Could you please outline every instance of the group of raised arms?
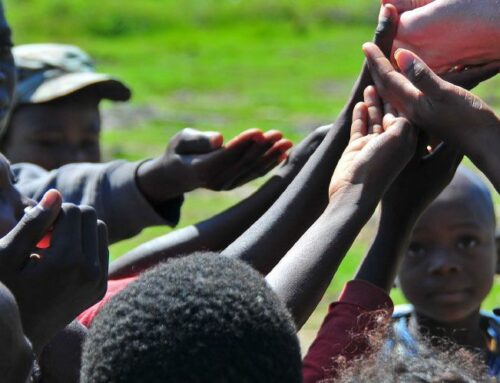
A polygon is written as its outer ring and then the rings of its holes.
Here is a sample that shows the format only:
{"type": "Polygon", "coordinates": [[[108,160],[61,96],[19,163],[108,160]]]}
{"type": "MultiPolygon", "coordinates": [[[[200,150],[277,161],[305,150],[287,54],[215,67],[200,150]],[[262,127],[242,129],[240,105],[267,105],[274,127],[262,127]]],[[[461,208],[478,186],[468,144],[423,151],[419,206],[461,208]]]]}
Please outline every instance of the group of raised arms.
{"type": "Polygon", "coordinates": [[[101,129],[100,100],[127,101],[132,93],[122,80],[96,72],[90,57],[78,47],[53,43],[12,46],[11,32],[0,0],[0,202],[0,381],[8,383],[161,383],[457,382],[500,382],[500,316],[480,308],[492,288],[498,265],[495,210],[490,188],[500,191],[500,119],[490,107],[470,90],[497,75],[500,68],[500,2],[496,0],[383,0],[378,18],[374,15],[374,39],[360,47],[366,57],[348,100],[334,122],[315,129],[295,146],[278,131],[247,130],[226,142],[220,133],[185,129],[173,136],[162,155],[136,162],[116,161],[101,163],[99,135],[101,129]],[[139,246],[111,263],[107,244],[124,240],[153,225],[177,225],[185,194],[199,188],[217,191],[234,189],[274,170],[257,191],[235,205],[192,226],[181,228],[139,246]],[[329,310],[310,349],[301,351],[297,333],[317,307],[347,253],[379,205],[376,235],[358,269],[329,310]],[[388,293],[396,283],[410,304],[395,307],[388,293]],[[460,164],[466,155],[479,171],[460,164]]]}

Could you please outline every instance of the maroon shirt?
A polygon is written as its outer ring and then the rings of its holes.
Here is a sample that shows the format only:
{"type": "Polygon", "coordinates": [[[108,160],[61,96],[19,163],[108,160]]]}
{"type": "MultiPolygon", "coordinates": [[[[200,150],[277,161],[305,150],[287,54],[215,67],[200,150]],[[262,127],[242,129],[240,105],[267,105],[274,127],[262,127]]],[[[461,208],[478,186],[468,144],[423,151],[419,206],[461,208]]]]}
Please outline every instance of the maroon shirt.
{"type": "Polygon", "coordinates": [[[332,304],[316,337],[303,361],[303,383],[314,383],[324,379],[336,377],[337,369],[339,365],[339,358],[349,361],[367,352],[368,348],[366,332],[378,327],[380,315],[373,314],[380,314],[390,320],[393,310],[393,302],[385,291],[365,281],[355,280],[347,283],[338,301],[332,304]]]}

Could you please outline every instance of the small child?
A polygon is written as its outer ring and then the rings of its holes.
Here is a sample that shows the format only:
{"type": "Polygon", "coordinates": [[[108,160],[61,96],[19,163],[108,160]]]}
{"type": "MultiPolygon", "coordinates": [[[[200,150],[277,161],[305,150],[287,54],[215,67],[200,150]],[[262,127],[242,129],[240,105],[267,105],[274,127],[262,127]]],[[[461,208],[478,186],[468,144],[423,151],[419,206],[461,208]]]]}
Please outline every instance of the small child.
{"type": "Polygon", "coordinates": [[[419,219],[413,231],[413,235],[399,272],[399,281],[403,292],[408,300],[414,306],[396,308],[394,328],[396,339],[407,352],[414,352],[420,333],[435,339],[448,338],[460,345],[483,353],[491,375],[500,377],[500,354],[498,348],[500,337],[500,318],[491,313],[480,312],[480,307],[493,285],[498,260],[495,234],[496,222],[493,202],[489,190],[479,177],[471,171],[461,167],[450,184],[427,209],[419,219]]]}

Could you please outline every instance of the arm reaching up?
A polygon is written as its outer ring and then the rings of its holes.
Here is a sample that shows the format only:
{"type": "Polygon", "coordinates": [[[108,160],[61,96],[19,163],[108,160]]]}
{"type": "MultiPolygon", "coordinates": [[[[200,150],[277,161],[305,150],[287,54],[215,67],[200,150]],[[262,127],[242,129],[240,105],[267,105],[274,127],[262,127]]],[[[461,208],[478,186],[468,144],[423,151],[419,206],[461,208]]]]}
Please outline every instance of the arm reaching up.
{"type": "MultiPolygon", "coordinates": [[[[411,233],[418,218],[425,209],[437,196],[451,180],[462,158],[458,151],[446,144],[442,143],[429,154],[426,148],[427,143],[423,135],[420,135],[420,141],[415,155],[389,188],[382,199],[381,208],[381,218],[375,239],[357,274],[355,279],[366,281],[389,293],[393,284],[401,258],[410,239],[411,233]]],[[[374,103],[374,108],[381,110],[382,106],[375,89],[372,88],[374,103]]],[[[397,116],[397,112],[386,103],[385,111],[397,116]]]]}
{"type": "Polygon", "coordinates": [[[271,287],[286,304],[295,319],[298,329],[303,325],[320,300],[342,260],[361,229],[372,214],[386,189],[414,154],[417,138],[416,131],[406,119],[386,114],[383,119],[373,112],[373,94],[369,87],[365,93],[365,101],[357,104],[353,112],[350,141],[338,163],[329,186],[329,203],[324,212],[284,257],[266,278],[271,287]]]}

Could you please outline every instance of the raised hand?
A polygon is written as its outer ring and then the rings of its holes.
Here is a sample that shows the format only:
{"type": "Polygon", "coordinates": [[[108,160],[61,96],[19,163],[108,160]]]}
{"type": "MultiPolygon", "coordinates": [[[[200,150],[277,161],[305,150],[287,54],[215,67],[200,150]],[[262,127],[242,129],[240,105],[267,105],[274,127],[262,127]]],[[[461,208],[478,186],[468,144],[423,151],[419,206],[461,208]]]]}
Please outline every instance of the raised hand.
{"type": "MultiPolygon", "coordinates": [[[[419,216],[430,203],[451,180],[462,157],[457,150],[446,144],[442,143],[429,154],[426,135],[421,132],[417,149],[413,157],[384,194],[382,201],[381,217],[376,237],[355,278],[361,279],[369,282],[389,292],[393,284],[397,270],[414,225],[419,216]]],[[[369,98],[365,97],[365,104],[372,100],[372,115],[376,116],[375,124],[379,124],[382,113],[382,106],[374,88],[369,92],[365,92],[366,95],[372,94],[369,98]]],[[[384,104],[384,112],[397,117],[397,111],[389,104],[384,104]]]]}
{"type": "Polygon", "coordinates": [[[363,102],[359,102],[354,108],[351,129],[351,138],[333,174],[329,189],[330,199],[334,198],[336,193],[353,186],[359,186],[372,191],[374,198],[380,198],[386,189],[414,154],[417,136],[416,131],[407,120],[389,113],[382,115],[379,98],[374,87],[370,86],[365,89],[363,102]]]}
{"type": "Polygon", "coordinates": [[[395,44],[395,48],[404,48],[414,51],[433,69],[439,73],[459,65],[463,66],[488,63],[500,59],[500,5],[498,0],[483,0],[479,1],[461,0],[383,0],[384,3],[391,3],[402,13],[395,44]]]}
{"type": "Polygon", "coordinates": [[[496,149],[500,140],[500,121],[493,111],[480,99],[464,89],[442,80],[417,56],[408,50],[398,50],[395,56],[396,62],[402,73],[397,72],[391,64],[374,44],[367,43],[363,47],[374,80],[378,91],[383,98],[401,112],[417,126],[427,131],[428,135],[435,136],[456,147],[471,158],[476,164],[490,179],[498,190],[500,190],[500,174],[497,170],[500,159],[496,149]]]}
{"type": "Polygon", "coordinates": [[[81,312],[102,298],[106,290],[108,265],[107,233],[105,224],[98,220],[94,210],[89,207],[80,207],[70,204],[61,204],[61,196],[56,190],[50,190],[45,195],[41,202],[27,211],[16,226],[0,240],[0,279],[13,293],[18,303],[24,330],[33,345],[35,352],[39,353],[45,344],[60,330],[68,324],[81,312]],[[43,250],[36,247],[37,243],[52,226],[51,246],[43,250]]]}
{"type": "Polygon", "coordinates": [[[145,162],[139,167],[137,175],[138,185],[145,196],[153,203],[160,203],[184,193],[201,187],[213,190],[230,190],[265,174],[285,159],[287,150],[291,148],[292,144],[289,140],[283,139],[281,132],[273,130],[265,133],[257,129],[251,129],[242,133],[223,146],[223,138],[220,133],[212,132],[203,132],[188,128],[183,130],[173,137],[164,155],[153,160],[145,162]]]}

